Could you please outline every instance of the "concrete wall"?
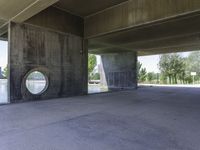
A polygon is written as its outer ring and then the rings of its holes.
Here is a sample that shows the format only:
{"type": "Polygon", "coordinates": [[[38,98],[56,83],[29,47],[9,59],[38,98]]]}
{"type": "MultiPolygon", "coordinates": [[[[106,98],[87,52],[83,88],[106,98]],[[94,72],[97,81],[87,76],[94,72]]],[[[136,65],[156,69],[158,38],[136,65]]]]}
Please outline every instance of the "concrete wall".
{"type": "Polygon", "coordinates": [[[102,66],[101,73],[101,84],[108,87],[110,90],[121,89],[128,89],[137,88],[137,56],[136,52],[130,52],[125,53],[119,53],[105,54],[101,55],[102,66]]]}
{"type": "Polygon", "coordinates": [[[47,99],[51,98],[64,97],[87,94],[87,42],[85,42],[81,36],[74,35],[46,29],[41,27],[37,27],[32,25],[10,23],[9,28],[9,64],[10,72],[9,79],[10,85],[9,89],[10,97],[10,103],[14,102],[34,100],[47,99]],[[25,86],[25,80],[28,73],[34,70],[40,71],[46,75],[49,81],[49,85],[46,92],[40,95],[34,95],[29,92],[25,86]]]}

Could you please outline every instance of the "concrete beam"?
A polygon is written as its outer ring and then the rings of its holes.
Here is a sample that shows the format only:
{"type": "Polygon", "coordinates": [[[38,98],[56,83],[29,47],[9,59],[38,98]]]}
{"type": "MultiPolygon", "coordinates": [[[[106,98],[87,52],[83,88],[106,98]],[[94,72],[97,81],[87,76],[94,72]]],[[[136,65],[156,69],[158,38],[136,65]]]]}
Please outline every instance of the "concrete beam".
{"type": "Polygon", "coordinates": [[[48,7],[52,5],[57,2],[59,1],[57,0],[21,0],[13,1],[1,0],[0,3],[0,19],[6,20],[7,21],[22,22],[38,13],[48,7]]]}
{"type": "Polygon", "coordinates": [[[8,30],[8,24],[3,24],[5,25],[1,26],[0,31],[0,37],[5,34],[8,30]]]}
{"type": "Polygon", "coordinates": [[[89,50],[90,53],[97,54],[116,53],[120,53],[127,52],[136,51],[138,52],[138,56],[149,55],[165,53],[179,52],[190,51],[199,50],[200,48],[200,33],[194,33],[196,34],[192,34],[183,36],[167,37],[158,39],[147,40],[136,42],[131,43],[127,44],[116,45],[112,45],[104,43],[99,43],[91,40],[90,42],[90,45],[91,46],[89,50]],[[91,42],[95,42],[93,43],[91,43],[91,42]]]}
{"type": "Polygon", "coordinates": [[[8,25],[8,24],[10,21],[14,22],[21,23],[35,15],[43,10],[57,2],[59,1],[57,0],[28,0],[24,1],[24,0],[13,1],[1,0],[0,3],[0,19],[4,20],[4,22],[1,26],[0,24],[0,34],[2,29],[3,28],[8,25]]]}
{"type": "Polygon", "coordinates": [[[153,24],[151,23],[166,21],[164,20],[178,17],[195,12],[199,12],[200,10],[200,1],[196,0],[129,0],[129,1],[122,3],[121,4],[102,11],[93,15],[89,16],[85,18],[85,36],[86,38],[90,38],[114,32],[132,28],[148,24],[153,24]]]}
{"type": "Polygon", "coordinates": [[[197,12],[180,17],[175,19],[171,19],[166,21],[162,23],[156,23],[149,25],[133,28],[119,32],[116,32],[102,36],[90,39],[89,42],[89,52],[98,54],[105,53],[119,52],[130,51],[138,51],[138,55],[155,54],[180,51],[184,51],[197,50],[197,46],[200,42],[199,36],[200,32],[200,14],[197,12]]]}
{"type": "Polygon", "coordinates": [[[95,13],[105,9],[121,3],[128,0],[59,0],[59,2],[54,5],[54,6],[67,11],[78,16],[84,17],[95,13]]]}
{"type": "Polygon", "coordinates": [[[28,19],[37,14],[43,10],[47,8],[57,2],[59,1],[57,0],[37,0],[34,2],[26,8],[12,18],[11,17],[11,21],[16,22],[23,22],[28,19]]]}

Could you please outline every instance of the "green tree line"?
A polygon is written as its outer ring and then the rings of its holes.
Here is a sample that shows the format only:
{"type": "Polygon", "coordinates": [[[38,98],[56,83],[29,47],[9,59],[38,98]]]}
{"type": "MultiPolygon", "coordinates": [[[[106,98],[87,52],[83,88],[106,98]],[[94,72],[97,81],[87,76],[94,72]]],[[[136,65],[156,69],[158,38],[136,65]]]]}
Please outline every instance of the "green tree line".
{"type": "Polygon", "coordinates": [[[94,72],[95,68],[97,64],[97,60],[96,55],[93,54],[89,54],[88,57],[88,79],[91,80],[100,80],[100,74],[98,72],[94,72]]]}
{"type": "Polygon", "coordinates": [[[142,65],[139,61],[138,64],[138,78],[139,82],[146,83],[152,83],[171,84],[191,84],[193,81],[193,76],[191,76],[191,72],[196,72],[197,74],[194,78],[195,83],[199,83],[200,77],[200,51],[195,51],[197,52],[192,52],[187,56],[189,57],[184,57],[181,55],[177,53],[169,54],[164,54],[160,56],[160,59],[158,65],[160,72],[161,73],[148,72],[147,73],[146,68],[142,68],[142,65]]]}

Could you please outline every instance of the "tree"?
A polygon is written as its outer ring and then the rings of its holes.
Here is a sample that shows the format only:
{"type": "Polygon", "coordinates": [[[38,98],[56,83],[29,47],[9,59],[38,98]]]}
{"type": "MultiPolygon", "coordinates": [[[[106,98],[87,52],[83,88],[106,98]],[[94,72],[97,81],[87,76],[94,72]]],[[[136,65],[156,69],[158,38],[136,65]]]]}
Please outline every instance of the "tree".
{"type": "Polygon", "coordinates": [[[8,66],[6,66],[3,71],[3,76],[6,78],[8,78],[8,66]]]}
{"type": "Polygon", "coordinates": [[[186,78],[186,72],[187,71],[183,70],[178,74],[178,79],[183,83],[181,84],[185,84],[186,78]]]}
{"type": "Polygon", "coordinates": [[[97,64],[96,56],[93,54],[89,54],[88,59],[88,70],[89,78],[90,78],[94,69],[97,64]]]}
{"type": "Polygon", "coordinates": [[[146,81],[147,73],[146,68],[142,68],[142,62],[141,64],[138,60],[137,65],[137,77],[139,81],[139,82],[143,82],[146,81]]]}
{"type": "Polygon", "coordinates": [[[179,77],[183,75],[184,75],[185,69],[185,64],[184,57],[183,59],[180,55],[176,54],[172,54],[171,57],[171,65],[172,75],[173,83],[177,84],[177,81],[178,77],[179,77]]]}
{"type": "Polygon", "coordinates": [[[187,58],[186,61],[187,78],[188,79],[190,78],[187,76],[190,76],[191,72],[196,72],[197,74],[198,75],[194,77],[195,81],[200,79],[200,51],[194,51],[196,52],[191,52],[187,58]]]}
{"type": "Polygon", "coordinates": [[[167,76],[161,73],[160,78],[161,83],[163,84],[167,84],[167,76]]]}
{"type": "Polygon", "coordinates": [[[161,55],[159,63],[159,67],[162,75],[164,77],[168,77],[169,79],[169,83],[177,84],[178,77],[180,79],[184,78],[183,75],[184,77],[185,69],[185,62],[184,58],[183,58],[178,54],[163,54],[165,55],[161,55]]]}
{"type": "Polygon", "coordinates": [[[196,52],[191,52],[187,58],[186,61],[186,70],[190,72],[197,72],[198,75],[200,75],[200,51],[194,51],[196,52]]]}
{"type": "Polygon", "coordinates": [[[169,54],[165,54],[160,56],[160,60],[158,66],[159,64],[159,68],[161,72],[163,80],[164,78],[165,80],[168,76],[169,80],[169,81],[171,85],[171,78],[172,74],[170,66],[170,55],[169,54]]]}
{"type": "Polygon", "coordinates": [[[137,65],[137,72],[138,80],[140,77],[140,72],[142,68],[142,62],[141,64],[138,60],[137,65]]]}
{"type": "Polygon", "coordinates": [[[146,81],[146,79],[147,73],[146,68],[142,68],[139,74],[139,81],[142,82],[146,81]]]}
{"type": "Polygon", "coordinates": [[[153,72],[149,72],[148,74],[147,72],[147,79],[149,83],[153,83],[152,82],[154,78],[155,77],[153,72]]]}
{"type": "Polygon", "coordinates": [[[91,80],[100,80],[100,74],[98,73],[96,73],[91,76],[91,80]]]}
{"type": "Polygon", "coordinates": [[[186,74],[185,78],[184,79],[185,83],[189,84],[193,83],[193,79],[191,75],[190,74],[186,74]]]}

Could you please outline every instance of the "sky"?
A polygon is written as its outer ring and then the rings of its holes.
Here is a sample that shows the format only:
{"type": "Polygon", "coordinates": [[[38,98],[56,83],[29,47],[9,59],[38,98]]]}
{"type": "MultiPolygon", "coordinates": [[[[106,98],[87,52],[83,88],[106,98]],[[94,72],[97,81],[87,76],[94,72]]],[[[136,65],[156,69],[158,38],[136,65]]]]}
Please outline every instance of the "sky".
{"type": "Polygon", "coordinates": [[[0,41],[0,67],[5,68],[7,66],[8,58],[8,47],[7,42],[3,41],[0,41]]]}

